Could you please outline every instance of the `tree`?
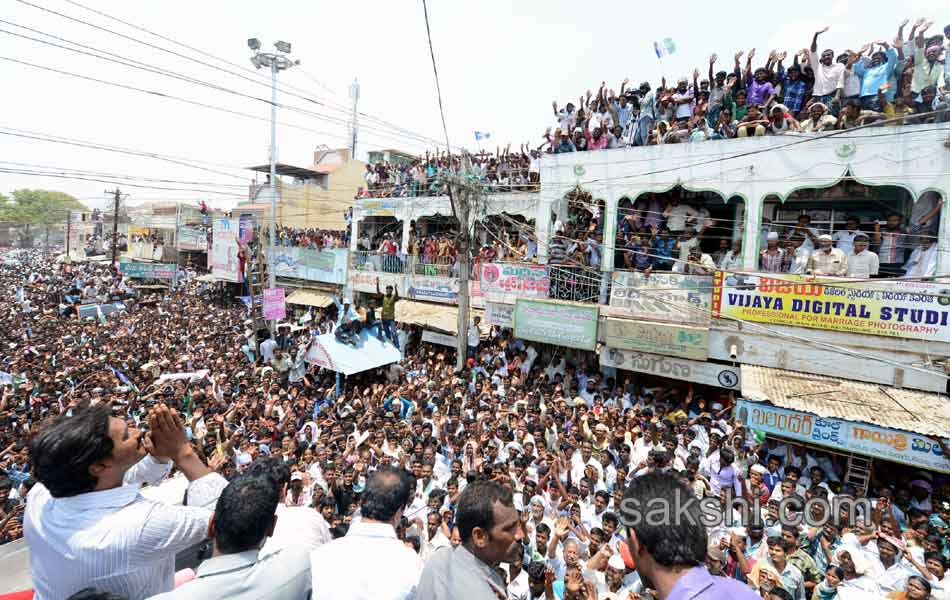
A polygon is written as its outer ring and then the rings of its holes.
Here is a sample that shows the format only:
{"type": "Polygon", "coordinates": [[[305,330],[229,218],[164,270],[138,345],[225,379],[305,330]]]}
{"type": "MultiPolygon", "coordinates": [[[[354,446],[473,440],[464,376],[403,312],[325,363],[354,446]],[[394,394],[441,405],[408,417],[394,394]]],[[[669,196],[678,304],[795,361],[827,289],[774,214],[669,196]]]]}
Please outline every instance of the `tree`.
{"type": "Polygon", "coordinates": [[[31,226],[40,226],[44,227],[47,240],[52,226],[66,223],[70,211],[88,211],[88,208],[71,195],[59,191],[20,189],[12,192],[12,197],[7,197],[0,194],[0,221],[5,221],[20,225],[24,225],[27,232],[31,226]]]}

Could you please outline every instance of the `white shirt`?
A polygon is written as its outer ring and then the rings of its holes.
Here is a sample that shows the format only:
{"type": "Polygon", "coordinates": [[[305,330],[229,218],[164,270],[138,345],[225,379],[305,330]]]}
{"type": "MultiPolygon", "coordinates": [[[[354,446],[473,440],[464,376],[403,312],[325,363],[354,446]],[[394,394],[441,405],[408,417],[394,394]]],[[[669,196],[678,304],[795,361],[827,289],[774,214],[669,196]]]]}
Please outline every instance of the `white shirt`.
{"type": "Polygon", "coordinates": [[[422,561],[426,562],[437,549],[451,546],[451,542],[440,527],[431,540],[426,538],[422,540],[420,555],[422,561]]]}
{"type": "Polygon", "coordinates": [[[419,556],[398,539],[392,526],[384,523],[371,523],[360,520],[352,523],[346,535],[318,548],[311,553],[311,571],[314,589],[313,599],[352,600],[408,600],[413,598],[421,575],[423,564],[419,556]]]}
{"type": "Polygon", "coordinates": [[[480,328],[476,325],[474,321],[469,322],[468,339],[468,346],[475,347],[479,345],[481,333],[480,328]]]}
{"type": "Polygon", "coordinates": [[[905,277],[926,277],[935,275],[938,244],[934,243],[930,247],[925,249],[922,245],[915,248],[904,267],[906,271],[905,277]]]}
{"type": "Polygon", "coordinates": [[[847,277],[868,278],[874,275],[877,275],[879,271],[879,259],[877,254],[865,249],[865,250],[858,254],[850,254],[848,257],[848,266],[847,277]]]}
{"type": "Polygon", "coordinates": [[[139,600],[174,589],[175,555],[205,539],[215,503],[228,481],[214,472],[189,483],[187,494],[189,506],[174,506],[147,499],[140,494],[140,483],[158,483],[169,471],[171,463],[163,464],[147,455],[127,472],[122,486],[106,490],[89,492],[70,497],[54,498],[43,484],[38,483],[30,490],[24,520],[24,535],[30,547],[32,580],[37,600],[63,599],[89,586],[135,600],[139,600]]]}
{"type": "Polygon", "coordinates": [[[676,206],[672,206],[667,209],[667,227],[672,231],[683,231],[686,227],[687,220],[696,218],[699,213],[689,205],[679,204],[676,206]]]}
{"type": "Polygon", "coordinates": [[[269,364],[273,358],[275,349],[276,349],[277,345],[276,341],[271,337],[260,344],[260,350],[262,354],[263,361],[269,364]]]}
{"type": "Polygon", "coordinates": [[[847,255],[853,254],[853,245],[854,239],[860,232],[856,230],[856,231],[841,230],[834,233],[832,237],[836,247],[841,250],[847,255]]]}
{"type": "Polygon", "coordinates": [[[282,501],[276,508],[277,521],[273,535],[267,539],[265,544],[261,550],[261,555],[265,556],[288,547],[303,547],[310,551],[333,540],[327,523],[319,511],[308,506],[300,506],[288,507],[282,501]]]}

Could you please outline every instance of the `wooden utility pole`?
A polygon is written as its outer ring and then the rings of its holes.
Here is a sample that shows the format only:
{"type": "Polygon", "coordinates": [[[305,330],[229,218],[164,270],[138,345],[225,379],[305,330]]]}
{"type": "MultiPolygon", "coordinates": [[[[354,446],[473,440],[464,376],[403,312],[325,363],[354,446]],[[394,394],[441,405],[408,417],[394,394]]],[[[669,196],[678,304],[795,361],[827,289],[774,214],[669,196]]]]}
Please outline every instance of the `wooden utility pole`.
{"type": "Polygon", "coordinates": [[[447,191],[452,207],[453,213],[459,223],[460,231],[458,236],[459,276],[457,356],[456,370],[461,370],[465,367],[468,335],[470,306],[469,285],[471,270],[471,239],[474,222],[473,216],[479,203],[481,189],[476,178],[471,176],[471,159],[468,152],[462,151],[460,170],[454,173],[446,174],[441,177],[447,186],[447,191]]]}
{"type": "Polygon", "coordinates": [[[119,206],[121,194],[119,188],[115,188],[114,193],[113,229],[112,235],[111,264],[113,271],[117,273],[118,269],[116,265],[117,253],[117,238],[118,218],[119,206]]]}

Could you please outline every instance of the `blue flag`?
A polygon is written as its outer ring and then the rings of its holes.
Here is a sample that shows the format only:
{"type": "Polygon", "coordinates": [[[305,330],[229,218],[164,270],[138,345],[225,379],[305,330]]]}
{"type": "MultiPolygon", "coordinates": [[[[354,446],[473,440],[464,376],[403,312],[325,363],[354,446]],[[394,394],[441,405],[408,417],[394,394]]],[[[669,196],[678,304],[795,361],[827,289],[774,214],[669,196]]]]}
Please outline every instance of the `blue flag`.
{"type": "Polygon", "coordinates": [[[478,142],[484,139],[489,139],[491,134],[487,132],[475,131],[475,138],[478,142]]]}
{"type": "Polygon", "coordinates": [[[111,371],[124,385],[128,386],[131,390],[137,394],[139,393],[137,386],[129,380],[125,374],[120,370],[110,366],[108,367],[111,371]]]}

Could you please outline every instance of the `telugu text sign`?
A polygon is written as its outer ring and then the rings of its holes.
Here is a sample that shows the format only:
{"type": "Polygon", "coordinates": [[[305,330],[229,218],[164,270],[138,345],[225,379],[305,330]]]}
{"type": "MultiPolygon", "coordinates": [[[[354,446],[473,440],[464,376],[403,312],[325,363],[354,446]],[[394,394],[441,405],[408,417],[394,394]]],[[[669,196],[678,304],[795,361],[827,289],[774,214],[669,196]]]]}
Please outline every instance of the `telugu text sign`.
{"type": "Polygon", "coordinates": [[[286,316],[286,311],[285,294],[283,288],[268,288],[263,290],[263,317],[267,320],[283,320],[286,316]]]}
{"type": "Polygon", "coordinates": [[[276,246],[271,249],[274,254],[275,274],[280,277],[301,279],[343,285],[345,281],[348,250],[344,248],[318,250],[314,249],[276,246]]]}
{"type": "Polygon", "coordinates": [[[351,271],[347,279],[347,286],[353,291],[368,293],[375,293],[378,281],[380,292],[385,293],[387,286],[392,286],[400,295],[405,297],[407,290],[407,277],[400,274],[387,274],[387,273],[351,271]]]}
{"type": "Polygon", "coordinates": [[[422,341],[453,348],[457,347],[457,336],[435,332],[430,330],[424,330],[421,337],[422,341]]]}
{"type": "Polygon", "coordinates": [[[749,428],[784,438],[883,459],[903,464],[950,473],[950,461],[943,454],[940,444],[924,435],[833,418],[824,418],[810,414],[741,399],[736,404],[736,417],[749,428]]]}
{"type": "Polygon", "coordinates": [[[513,328],[514,324],[514,312],[515,306],[511,304],[504,304],[492,302],[485,302],[485,322],[489,325],[507,328],[513,328]]]}
{"type": "Polygon", "coordinates": [[[707,385],[733,389],[741,389],[741,375],[739,369],[725,365],[627,350],[603,347],[600,356],[600,363],[605,366],[644,373],[707,385]]]}
{"type": "Polygon", "coordinates": [[[607,347],[700,360],[706,360],[708,353],[708,329],[699,327],[682,326],[660,323],[608,318],[605,325],[605,339],[607,347]]]}
{"type": "Polygon", "coordinates": [[[187,251],[206,251],[207,247],[207,236],[204,230],[196,228],[182,226],[178,228],[177,249],[187,251]]]}
{"type": "Polygon", "coordinates": [[[459,282],[457,278],[413,275],[409,279],[409,288],[406,294],[409,299],[426,301],[449,304],[457,304],[459,289],[459,282]]]}
{"type": "Polygon", "coordinates": [[[489,301],[513,304],[517,297],[535,298],[549,298],[550,282],[549,274],[547,266],[507,263],[486,263],[479,266],[479,277],[481,294],[489,301]]]}
{"type": "Polygon", "coordinates": [[[712,277],[671,273],[652,273],[648,276],[638,272],[615,271],[612,276],[611,294],[609,303],[613,313],[640,319],[692,324],[708,324],[712,293],[712,277]]]}
{"type": "Polygon", "coordinates": [[[124,276],[135,279],[173,279],[177,266],[173,264],[157,263],[127,262],[120,262],[120,270],[124,276]]]}
{"type": "Polygon", "coordinates": [[[714,317],[864,334],[944,342],[950,342],[950,284],[905,281],[895,282],[851,282],[846,279],[782,275],[780,279],[756,274],[717,272],[714,281],[712,312],[714,317]]]}
{"type": "Polygon", "coordinates": [[[595,305],[589,306],[519,298],[516,302],[514,316],[515,336],[521,339],[561,346],[592,350],[596,348],[599,307],[595,305]]]}

